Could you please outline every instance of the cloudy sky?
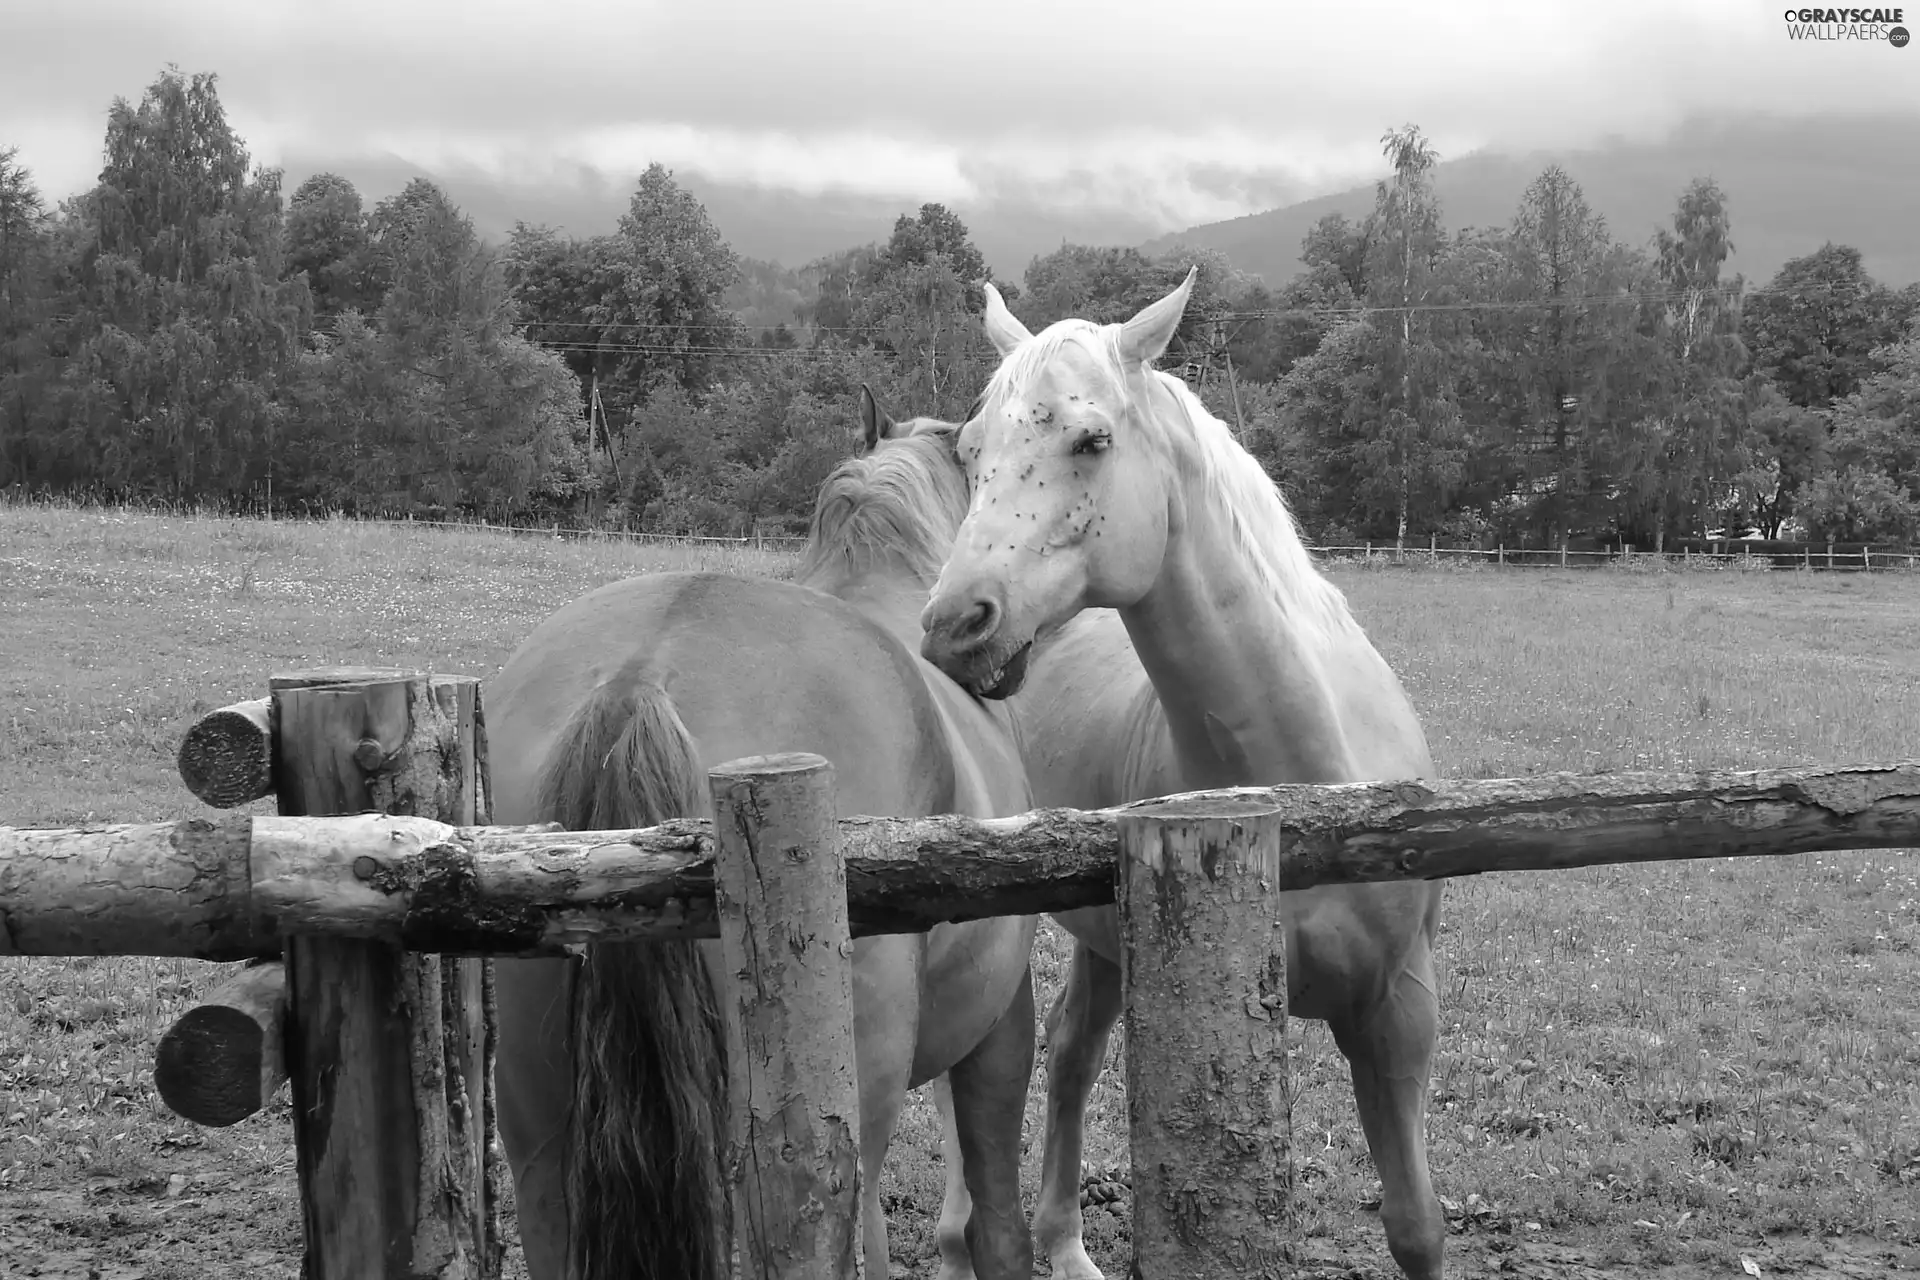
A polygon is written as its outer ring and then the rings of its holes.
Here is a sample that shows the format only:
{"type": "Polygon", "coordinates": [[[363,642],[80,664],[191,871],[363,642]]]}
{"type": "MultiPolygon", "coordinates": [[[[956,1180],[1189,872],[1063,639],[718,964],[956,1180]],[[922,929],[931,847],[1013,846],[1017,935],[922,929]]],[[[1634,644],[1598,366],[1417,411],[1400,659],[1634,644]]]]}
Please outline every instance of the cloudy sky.
{"type": "Polygon", "coordinates": [[[306,165],[371,156],[486,171],[515,186],[566,180],[583,165],[628,177],[653,158],[719,182],[863,196],[976,204],[1002,198],[1118,208],[1171,227],[1244,213],[1347,185],[1381,171],[1378,137],[1387,125],[1418,121],[1446,155],[1649,137],[1698,110],[1786,113],[1920,109],[1920,47],[1789,41],[1779,0],[1304,2],[1293,0],[953,0],[608,0],[3,0],[0,145],[14,143],[50,197],[80,189],[97,173],[104,115],[115,94],[135,99],[166,63],[219,73],[221,97],[259,162],[306,165]]]}

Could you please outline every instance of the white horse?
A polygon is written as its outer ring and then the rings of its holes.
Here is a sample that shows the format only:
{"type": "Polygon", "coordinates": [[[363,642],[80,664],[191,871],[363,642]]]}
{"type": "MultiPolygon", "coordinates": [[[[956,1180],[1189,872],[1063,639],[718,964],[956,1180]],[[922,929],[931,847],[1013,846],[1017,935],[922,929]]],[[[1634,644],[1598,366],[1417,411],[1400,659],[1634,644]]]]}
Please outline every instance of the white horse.
{"type": "MultiPolygon", "coordinates": [[[[1194,280],[1183,285],[1121,325],[1064,320],[1032,335],[988,285],[985,329],[1004,359],[956,443],[973,488],[969,512],[923,616],[923,654],[976,694],[1007,698],[1040,673],[1017,707],[1036,804],[1102,805],[1174,791],[1248,784],[1328,783],[1432,777],[1427,740],[1400,683],[1352,616],[1341,593],[1317,571],[1272,480],[1180,381],[1151,368],[1177,329],[1194,280]],[[1117,609],[1126,636],[1083,610],[1117,609]]],[[[1445,1225],[1427,1167],[1424,1120],[1438,1012],[1432,953],[1443,889],[1438,881],[1327,886],[1283,895],[1291,1014],[1327,1022],[1350,1065],[1357,1108],[1382,1184],[1382,1218],[1392,1256],[1414,1280],[1441,1276],[1445,1225]]],[[[1106,907],[1059,917],[1077,941],[1068,983],[1050,1017],[1048,1128],[1034,1239],[1062,1280],[1099,1280],[1082,1242],[1077,1195],[1085,1104],[1120,1006],[1117,916],[1106,907]]]]}

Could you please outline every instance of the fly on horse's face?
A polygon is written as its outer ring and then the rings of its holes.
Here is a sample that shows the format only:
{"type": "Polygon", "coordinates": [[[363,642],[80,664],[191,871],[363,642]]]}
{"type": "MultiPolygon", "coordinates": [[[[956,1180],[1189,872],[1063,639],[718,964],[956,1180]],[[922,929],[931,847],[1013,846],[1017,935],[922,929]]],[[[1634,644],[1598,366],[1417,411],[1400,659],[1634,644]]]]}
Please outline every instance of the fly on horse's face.
{"type": "Polygon", "coordinates": [[[1062,321],[1035,337],[1007,310],[998,291],[987,285],[986,331],[1004,358],[977,411],[955,440],[972,489],[971,507],[923,618],[923,655],[981,697],[1006,697],[1020,689],[1032,641],[1089,607],[1121,607],[1141,599],[1157,579],[1166,548],[1170,509],[1169,460],[1133,422],[1133,398],[1152,393],[1141,371],[1164,351],[1181,317],[1193,279],[1122,325],[1096,326],[1083,321],[1062,321]]]}

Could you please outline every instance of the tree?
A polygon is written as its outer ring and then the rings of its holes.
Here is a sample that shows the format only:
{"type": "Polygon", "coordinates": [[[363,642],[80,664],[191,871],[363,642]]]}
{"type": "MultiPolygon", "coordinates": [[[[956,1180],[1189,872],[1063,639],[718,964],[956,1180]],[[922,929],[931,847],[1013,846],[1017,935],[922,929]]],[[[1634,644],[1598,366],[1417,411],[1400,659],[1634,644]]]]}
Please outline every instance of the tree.
{"type": "Polygon", "coordinates": [[[364,262],[359,283],[359,299],[369,311],[378,308],[392,282],[397,256],[414,227],[429,210],[449,204],[449,197],[434,183],[425,177],[415,177],[398,193],[378,202],[366,220],[364,262]]]}
{"type": "Polygon", "coordinates": [[[1063,318],[1076,317],[1100,324],[1123,322],[1153,298],[1150,293],[1161,276],[1153,261],[1136,249],[1064,244],[1057,250],[1034,258],[1025,270],[1023,294],[1017,309],[1023,322],[1035,330],[1063,318]]]}
{"type": "Polygon", "coordinates": [[[502,259],[504,273],[530,337],[562,355],[586,389],[611,376],[624,361],[632,336],[620,320],[626,278],[617,238],[605,235],[585,240],[564,237],[550,228],[518,222],[510,234],[502,259]]]}
{"type": "MultiPolygon", "coordinates": [[[[1467,228],[1444,240],[1433,268],[1432,296],[1442,306],[1430,315],[1432,340],[1445,352],[1447,393],[1459,425],[1459,468],[1449,488],[1448,507],[1470,506],[1478,513],[1464,523],[1442,516],[1436,533],[1477,543],[1490,533],[1502,540],[1525,544],[1540,513],[1528,502],[1549,471],[1536,447],[1539,436],[1530,430],[1540,380],[1529,369],[1518,336],[1529,332],[1526,322],[1538,312],[1515,305],[1511,235],[1502,228],[1467,228]]],[[[1568,489],[1580,487],[1578,472],[1569,473],[1568,489]]]]}
{"type": "Polygon", "coordinates": [[[984,306],[985,263],[959,218],[939,204],[927,204],[915,218],[901,215],[885,245],[850,252],[823,265],[822,302],[811,314],[816,323],[831,324],[850,345],[871,345],[886,354],[897,373],[897,402],[915,405],[915,412],[951,418],[961,418],[995,363],[977,319],[984,306]]]}
{"type": "Polygon", "coordinates": [[[1225,255],[1213,249],[1177,247],[1152,258],[1134,249],[1069,245],[1033,260],[1025,273],[1026,288],[1012,308],[1030,328],[1037,329],[1062,318],[1075,317],[1102,324],[1120,323],[1176,288],[1192,270],[1198,273],[1180,324],[1170,344],[1166,360],[1183,362],[1224,377],[1231,361],[1259,360],[1265,332],[1253,316],[1228,320],[1242,310],[1260,307],[1267,301],[1256,280],[1233,267],[1225,255]]]}
{"type": "Polygon", "coordinates": [[[46,340],[49,296],[49,228],[46,208],[29,172],[17,162],[17,148],[0,148],[0,485],[20,484],[30,478],[30,439],[45,426],[46,402],[53,376],[46,340]]]}
{"type": "MultiPolygon", "coordinates": [[[[1300,259],[1307,268],[1307,276],[1315,280],[1317,290],[1326,294],[1357,298],[1365,295],[1368,287],[1367,267],[1377,229],[1369,220],[1355,225],[1339,212],[1321,216],[1303,239],[1300,259]]],[[[1438,160],[1435,153],[1428,160],[1438,160]]]]}
{"type": "Polygon", "coordinates": [[[1920,502],[1888,476],[1867,466],[1848,466],[1838,472],[1828,472],[1804,484],[1795,498],[1800,518],[1813,539],[1840,542],[1882,542],[1911,543],[1920,533],[1920,502]]]}
{"type": "MultiPolygon", "coordinates": [[[[931,264],[942,258],[955,277],[975,288],[990,275],[985,262],[961,219],[940,203],[922,204],[917,216],[900,215],[881,255],[881,274],[931,264]]],[[[970,300],[977,309],[985,303],[982,294],[970,300]]]]}
{"type": "Polygon", "coordinates": [[[662,373],[691,388],[703,385],[723,362],[725,349],[744,343],[744,331],[724,302],[728,290],[741,277],[738,260],[699,201],[674,181],[671,171],[655,162],[642,174],[618,227],[620,280],[615,309],[632,324],[646,351],[630,354],[628,376],[642,382],[662,373]]]}
{"type": "Polygon", "coordinates": [[[1791,404],[1820,410],[1856,390],[1874,369],[1873,352],[1899,337],[1906,311],[1899,296],[1875,282],[1865,270],[1859,250],[1829,242],[1813,253],[1788,261],[1765,287],[1750,295],[1743,309],[1743,332],[1755,367],[1771,375],[1791,404]]]}
{"type": "Polygon", "coordinates": [[[1643,279],[1644,262],[1614,243],[1605,220],[1591,209],[1579,185],[1559,165],[1550,165],[1527,187],[1504,242],[1505,278],[1492,282],[1488,296],[1504,304],[1480,324],[1498,355],[1498,402],[1517,476],[1530,500],[1528,526],[1549,545],[1593,523],[1595,492],[1607,472],[1594,453],[1604,448],[1600,427],[1619,410],[1634,381],[1629,369],[1645,361],[1633,334],[1632,288],[1643,279]]]}
{"type": "Polygon", "coordinates": [[[303,182],[290,199],[286,222],[286,268],[289,273],[305,272],[318,317],[331,317],[348,308],[371,309],[380,299],[366,296],[369,244],[368,224],[359,192],[349,180],[332,173],[317,173],[303,182]]]}
{"type": "Polygon", "coordinates": [[[633,500],[632,483],[645,483],[645,476],[620,475],[621,492],[613,484],[621,465],[613,460],[643,445],[631,426],[657,390],[676,385],[694,402],[714,388],[739,351],[749,346],[747,331],[727,305],[728,293],[740,283],[740,265],[698,200],[675,182],[670,171],[654,163],[642,175],[614,234],[581,239],[564,238],[547,228],[516,224],[504,257],[505,273],[530,337],[560,354],[578,379],[577,401],[600,404],[618,444],[597,438],[589,449],[600,475],[603,497],[619,500],[631,516],[647,508],[648,497],[633,500]]]}
{"type": "Polygon", "coordinates": [[[1431,175],[1439,154],[1415,125],[1384,133],[1381,150],[1393,167],[1393,176],[1377,184],[1367,263],[1367,303],[1391,313],[1392,322],[1372,329],[1383,340],[1379,349],[1381,374],[1375,432],[1364,450],[1395,492],[1395,545],[1403,547],[1416,503],[1429,507],[1443,506],[1445,490],[1459,471],[1458,416],[1447,387],[1449,366],[1444,353],[1434,344],[1425,309],[1443,238],[1431,175]]]}
{"type": "Polygon", "coordinates": [[[742,258],[740,262],[740,278],[725,296],[725,304],[739,319],[747,331],[761,335],[776,331],[792,332],[790,327],[798,321],[799,308],[807,301],[801,273],[773,262],[742,258]]]}
{"type": "Polygon", "coordinates": [[[372,327],[349,313],[329,347],[307,363],[305,405],[318,455],[306,459],[315,499],[380,510],[464,510],[501,515],[533,505],[565,503],[586,483],[587,470],[577,384],[559,356],[538,349],[513,332],[517,317],[499,259],[477,237],[469,220],[431,184],[414,187],[404,217],[387,222],[381,239],[390,282],[372,327]]]}
{"type": "Polygon", "coordinates": [[[1737,500],[1737,478],[1752,466],[1739,372],[1747,357],[1739,336],[1739,280],[1723,286],[1719,274],[1732,249],[1725,195],[1711,179],[1695,179],[1681,195],[1671,229],[1658,231],[1655,242],[1657,267],[1664,294],[1648,316],[1657,339],[1650,410],[1632,423],[1617,442],[1628,501],[1622,522],[1662,549],[1669,532],[1703,532],[1737,500]]]}
{"type": "Polygon", "coordinates": [[[1920,502],[1920,332],[1875,352],[1876,361],[1885,367],[1865,380],[1860,388],[1833,405],[1830,450],[1841,466],[1857,466],[1883,476],[1914,499],[1920,502]]]}
{"type": "MultiPolygon", "coordinates": [[[[978,326],[989,269],[961,219],[943,205],[928,202],[915,215],[900,214],[886,243],[861,246],[815,260],[801,273],[817,292],[796,311],[801,322],[813,329],[817,348],[872,349],[883,357],[894,376],[892,387],[897,403],[912,404],[915,412],[960,418],[993,366],[994,357],[978,326]]],[[[998,287],[1010,303],[1020,299],[1021,291],[1003,282],[998,287]]]]}
{"type": "Polygon", "coordinates": [[[1365,444],[1374,433],[1368,411],[1377,394],[1378,372],[1372,361],[1380,340],[1367,320],[1353,319],[1329,332],[1312,352],[1298,359],[1274,387],[1282,428],[1262,462],[1277,479],[1283,476],[1304,522],[1323,537],[1343,541],[1362,535],[1367,527],[1398,513],[1398,487],[1390,478],[1383,489],[1380,475],[1367,464],[1365,444]],[[1303,442],[1296,455],[1305,465],[1287,469],[1283,462],[1288,435],[1303,442]]]}
{"type": "Polygon", "coordinates": [[[1770,377],[1756,373],[1747,379],[1743,406],[1751,461],[1748,470],[1736,480],[1749,503],[1751,521],[1765,538],[1778,538],[1783,523],[1794,514],[1794,494],[1828,468],[1828,426],[1822,414],[1795,404],[1784,395],[1770,377]]]}
{"type": "Polygon", "coordinates": [[[739,277],[739,263],[696,198],[675,183],[669,170],[655,163],[642,176],[614,235],[566,240],[547,228],[516,224],[505,257],[506,274],[532,337],[564,353],[589,395],[595,387],[622,421],[664,380],[697,392],[707,387],[748,336],[724,300],[739,277]]]}
{"type": "Polygon", "coordinates": [[[822,337],[852,341],[851,331],[862,294],[877,270],[873,262],[880,252],[878,245],[868,244],[817,259],[802,269],[802,279],[812,291],[812,298],[796,309],[798,318],[822,337]]]}
{"type": "Polygon", "coordinates": [[[1262,326],[1254,341],[1260,344],[1257,351],[1235,351],[1248,378],[1257,381],[1283,376],[1296,361],[1315,351],[1328,332],[1350,321],[1367,289],[1366,266],[1371,249],[1372,221],[1353,225],[1343,214],[1324,215],[1303,238],[1300,260],[1307,270],[1289,281],[1270,301],[1280,314],[1262,326]]]}
{"type": "Polygon", "coordinates": [[[63,384],[62,481],[91,480],[121,492],[146,491],[188,500],[234,498],[266,479],[283,411],[277,391],[290,372],[308,324],[310,301],[304,283],[284,280],[279,174],[270,170],[253,174],[245,148],[227,123],[211,74],[186,78],[170,67],[148,90],[137,108],[118,98],[110,110],[101,180],[70,220],[76,240],[63,384]]]}

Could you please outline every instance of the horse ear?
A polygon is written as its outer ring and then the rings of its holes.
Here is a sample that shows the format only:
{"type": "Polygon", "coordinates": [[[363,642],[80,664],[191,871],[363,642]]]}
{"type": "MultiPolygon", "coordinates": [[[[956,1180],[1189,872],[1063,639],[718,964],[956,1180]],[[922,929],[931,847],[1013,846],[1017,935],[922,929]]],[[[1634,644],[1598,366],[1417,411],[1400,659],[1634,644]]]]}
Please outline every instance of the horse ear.
{"type": "Polygon", "coordinates": [[[1034,336],[1008,309],[1001,294],[991,281],[986,281],[983,287],[985,298],[983,324],[986,334],[1003,359],[1022,343],[1034,336]]]}
{"type": "Polygon", "coordinates": [[[894,421],[879,405],[869,386],[862,382],[860,390],[860,413],[863,429],[865,449],[871,452],[880,440],[888,438],[896,425],[894,421]]]}
{"type": "Polygon", "coordinates": [[[1119,345],[1122,357],[1129,362],[1150,363],[1165,353],[1182,319],[1197,275],[1197,267],[1193,267],[1180,285],[1166,296],[1144,308],[1123,324],[1119,345]]]}

